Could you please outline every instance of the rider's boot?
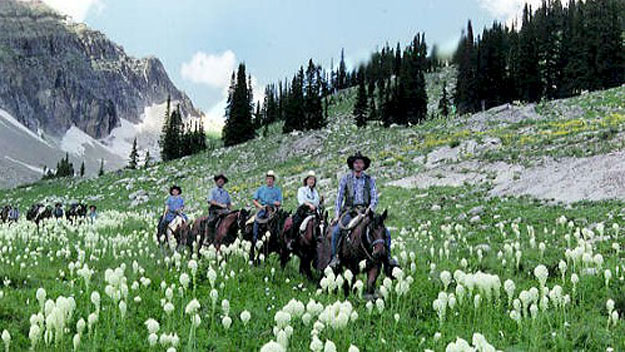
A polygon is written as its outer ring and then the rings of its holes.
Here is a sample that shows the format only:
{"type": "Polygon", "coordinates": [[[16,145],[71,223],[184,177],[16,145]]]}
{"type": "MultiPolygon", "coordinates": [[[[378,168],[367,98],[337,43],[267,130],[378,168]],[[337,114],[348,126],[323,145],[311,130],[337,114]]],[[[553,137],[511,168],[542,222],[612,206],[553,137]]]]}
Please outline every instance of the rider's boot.
{"type": "Polygon", "coordinates": [[[338,246],[341,236],[340,231],[334,231],[332,235],[332,257],[329,266],[332,270],[336,272],[340,269],[340,260],[337,252],[338,246]]]}

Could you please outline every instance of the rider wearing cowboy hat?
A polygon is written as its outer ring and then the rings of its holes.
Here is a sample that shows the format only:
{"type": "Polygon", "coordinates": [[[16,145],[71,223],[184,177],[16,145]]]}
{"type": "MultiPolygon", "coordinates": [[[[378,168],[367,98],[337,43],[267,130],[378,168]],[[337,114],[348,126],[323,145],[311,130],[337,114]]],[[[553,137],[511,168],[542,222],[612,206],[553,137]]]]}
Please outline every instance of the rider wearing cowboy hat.
{"type": "Polygon", "coordinates": [[[276,176],[273,170],[271,170],[266,173],[265,183],[267,183],[256,190],[253,196],[253,204],[258,209],[253,227],[253,242],[256,243],[258,236],[259,225],[258,220],[268,217],[268,208],[275,208],[280,207],[283,199],[281,189],[275,185],[276,176]]]}
{"type": "Polygon", "coordinates": [[[207,220],[207,225],[211,229],[216,222],[219,218],[219,215],[226,213],[231,209],[232,205],[231,198],[228,192],[224,189],[224,185],[228,182],[228,178],[223,174],[219,174],[214,176],[214,181],[216,185],[211,191],[208,198],[209,206],[209,216],[207,220]]]}
{"type": "Polygon", "coordinates": [[[58,219],[58,218],[62,218],[64,215],[64,211],[62,207],[62,203],[58,202],[54,204],[56,205],[55,206],[53,212],[54,217],[58,219]]]}
{"type": "MultiPolygon", "coordinates": [[[[347,164],[351,172],[343,176],[340,181],[335,206],[335,217],[332,235],[332,258],[330,264],[330,268],[337,269],[340,267],[340,260],[337,254],[337,248],[339,240],[342,234],[338,222],[340,216],[344,214],[342,221],[344,226],[348,225],[352,218],[352,213],[356,210],[370,208],[373,212],[378,204],[378,195],[374,178],[365,173],[371,164],[371,160],[359,152],[347,158],[347,164]]],[[[389,230],[387,228],[387,239],[386,243],[388,256],[385,262],[385,271],[388,273],[392,272],[392,268],[398,265],[397,261],[391,257],[390,245],[391,239],[389,230]]]]}
{"type": "Polygon", "coordinates": [[[295,233],[307,215],[315,213],[321,202],[320,196],[316,188],[317,181],[315,172],[311,170],[307,174],[303,181],[303,186],[298,189],[297,198],[299,206],[293,217],[293,223],[292,228],[295,233]]]}
{"type": "Polygon", "coordinates": [[[180,196],[181,192],[182,194],[180,186],[174,185],[169,189],[169,194],[170,194],[165,203],[165,209],[162,218],[162,220],[159,224],[159,230],[163,233],[167,226],[177,216],[181,216],[185,222],[188,220],[187,216],[183,213],[184,207],[184,199],[180,196]]]}

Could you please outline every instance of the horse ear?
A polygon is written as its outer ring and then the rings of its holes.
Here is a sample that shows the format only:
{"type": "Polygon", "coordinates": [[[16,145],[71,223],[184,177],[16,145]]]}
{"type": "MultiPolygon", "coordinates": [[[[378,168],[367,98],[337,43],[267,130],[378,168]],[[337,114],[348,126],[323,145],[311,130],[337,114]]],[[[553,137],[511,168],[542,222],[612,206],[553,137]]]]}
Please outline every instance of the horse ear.
{"type": "Polygon", "coordinates": [[[381,216],[381,220],[383,221],[386,220],[388,213],[387,209],[385,209],[381,216]]]}

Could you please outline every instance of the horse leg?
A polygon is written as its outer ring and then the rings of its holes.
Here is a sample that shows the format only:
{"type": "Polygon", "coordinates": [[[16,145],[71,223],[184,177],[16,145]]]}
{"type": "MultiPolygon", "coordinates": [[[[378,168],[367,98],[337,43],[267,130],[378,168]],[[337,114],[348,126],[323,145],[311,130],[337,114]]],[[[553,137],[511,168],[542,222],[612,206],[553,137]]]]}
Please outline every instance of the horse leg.
{"type": "Polygon", "coordinates": [[[312,258],[311,260],[310,256],[304,254],[300,256],[300,261],[299,270],[300,274],[303,274],[308,280],[313,281],[313,278],[311,268],[311,264],[312,258]]]}
{"type": "Polygon", "coordinates": [[[288,251],[285,246],[280,246],[282,247],[280,250],[280,264],[282,269],[284,270],[286,266],[289,261],[290,257],[290,253],[288,251]]]}
{"type": "Polygon", "coordinates": [[[343,284],[343,290],[345,299],[346,298],[349,296],[350,292],[350,286],[349,281],[348,283],[346,279],[343,284]]]}
{"type": "Polygon", "coordinates": [[[366,291],[367,295],[373,295],[375,292],[375,284],[380,273],[380,264],[373,264],[369,269],[367,273],[367,287],[366,291]]]}

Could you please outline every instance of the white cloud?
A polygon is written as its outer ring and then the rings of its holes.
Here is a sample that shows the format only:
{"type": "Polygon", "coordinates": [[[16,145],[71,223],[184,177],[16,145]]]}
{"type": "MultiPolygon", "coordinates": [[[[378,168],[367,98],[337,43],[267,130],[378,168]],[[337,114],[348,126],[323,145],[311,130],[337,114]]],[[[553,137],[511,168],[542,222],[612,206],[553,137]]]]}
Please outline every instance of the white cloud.
{"type": "Polygon", "coordinates": [[[199,83],[226,90],[229,85],[231,75],[235,68],[236,62],[236,56],[230,49],[220,54],[207,54],[203,52],[198,52],[194,54],[190,61],[182,64],[181,69],[181,74],[183,79],[188,80],[194,83],[199,83]]]}
{"type": "Polygon", "coordinates": [[[478,0],[479,4],[497,18],[504,21],[509,22],[521,16],[524,7],[526,3],[531,5],[532,9],[536,9],[541,4],[541,0],[478,0]]]}
{"type": "Polygon", "coordinates": [[[62,14],[70,16],[75,22],[83,22],[91,9],[94,8],[98,11],[101,11],[104,6],[102,0],[43,0],[44,3],[62,14]]]}
{"type": "MultiPolygon", "coordinates": [[[[221,89],[221,99],[216,104],[212,105],[204,115],[203,120],[207,130],[220,130],[224,123],[224,117],[227,100],[228,89],[232,73],[236,69],[237,61],[236,56],[232,50],[227,50],[219,54],[209,54],[200,51],[195,53],[189,61],[182,64],[181,69],[182,78],[195,83],[207,85],[211,87],[221,89]]],[[[255,76],[251,75],[254,103],[263,101],[264,97],[264,86],[259,84],[255,76]]]]}

